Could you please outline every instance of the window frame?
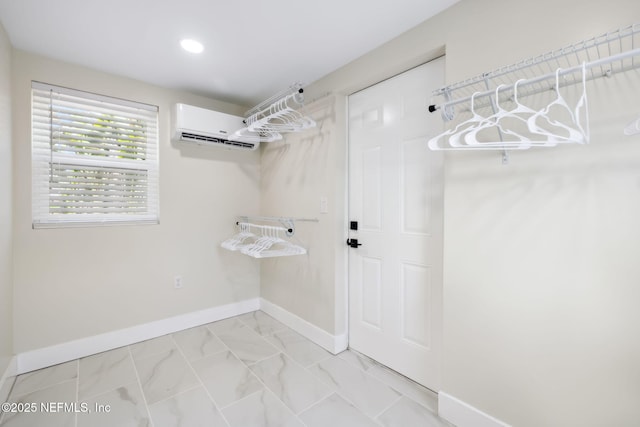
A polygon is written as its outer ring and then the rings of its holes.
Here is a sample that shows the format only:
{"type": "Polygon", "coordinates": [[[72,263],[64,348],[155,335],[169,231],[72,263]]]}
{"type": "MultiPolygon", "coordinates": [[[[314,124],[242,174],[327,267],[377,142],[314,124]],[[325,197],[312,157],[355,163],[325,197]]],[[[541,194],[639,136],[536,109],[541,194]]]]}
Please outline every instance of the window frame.
{"type": "Polygon", "coordinates": [[[44,83],[32,81],[31,94],[32,219],[32,228],[86,227],[116,225],[159,224],[159,107],[142,103],[44,83]]]}

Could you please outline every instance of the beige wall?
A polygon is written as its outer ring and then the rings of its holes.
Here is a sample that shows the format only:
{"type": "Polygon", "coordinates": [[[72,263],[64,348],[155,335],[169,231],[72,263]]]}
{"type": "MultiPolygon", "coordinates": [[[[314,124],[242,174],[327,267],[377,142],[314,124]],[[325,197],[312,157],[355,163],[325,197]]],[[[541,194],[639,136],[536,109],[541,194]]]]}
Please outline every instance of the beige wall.
{"type": "Polygon", "coordinates": [[[11,127],[11,44],[1,24],[0,27],[0,377],[4,373],[13,354],[12,336],[13,332],[12,309],[12,164],[11,127]]]}
{"type": "Polygon", "coordinates": [[[233,223],[237,214],[258,214],[260,207],[260,158],[258,153],[237,152],[201,147],[170,144],[170,109],[175,102],[182,102],[234,114],[242,114],[243,108],[188,94],[169,90],[16,51],[13,58],[14,200],[14,344],[17,353],[259,296],[259,263],[247,257],[239,257],[220,248],[219,243],[234,232],[233,223]],[[160,225],[33,230],[31,225],[30,132],[30,87],[32,79],[44,82],[157,105],[160,109],[160,225]],[[175,275],[182,275],[184,289],[175,290],[172,283],[175,275]]]}
{"type": "MultiPolygon", "coordinates": [[[[640,297],[640,265],[635,259],[640,251],[640,147],[637,140],[620,136],[625,123],[640,114],[637,89],[640,85],[639,72],[590,84],[592,143],[584,147],[574,146],[512,154],[509,166],[502,166],[499,153],[450,153],[446,155],[445,190],[444,364],[442,390],[500,419],[517,426],[631,426],[640,423],[640,312],[636,307],[640,297]]],[[[344,108],[346,95],[446,52],[446,80],[452,82],[639,21],[640,5],[636,0],[597,2],[576,0],[525,2],[500,0],[463,0],[454,7],[306,88],[308,99],[333,91],[336,111],[344,108]]],[[[282,269],[264,266],[262,294],[331,333],[341,333],[346,302],[343,264],[346,215],[334,212],[336,233],[326,232],[309,239],[310,251],[324,251],[323,266],[334,269],[314,277],[316,266],[307,260],[281,262],[282,269]],[[312,286],[315,300],[298,290],[312,286]]],[[[274,206],[274,201],[297,200],[296,212],[315,212],[321,191],[328,191],[330,207],[344,206],[345,192],[346,114],[337,112],[325,149],[308,143],[306,147],[285,143],[279,151],[266,150],[263,156],[263,206],[274,206]],[[286,195],[275,195],[267,188],[269,181],[286,184],[286,195]],[[286,179],[273,177],[281,162],[290,165],[286,179]]]]}
{"type": "Polygon", "coordinates": [[[262,155],[262,211],[263,215],[318,219],[320,222],[297,222],[295,238],[309,251],[305,256],[285,257],[262,260],[261,276],[261,296],[317,326],[331,333],[345,332],[336,327],[336,315],[339,321],[344,312],[343,307],[336,307],[336,280],[342,279],[335,274],[340,270],[342,248],[336,248],[335,242],[342,240],[344,233],[342,227],[344,212],[344,203],[335,197],[337,186],[344,185],[344,168],[345,156],[343,140],[336,123],[344,113],[332,96],[326,96],[306,104],[306,113],[316,121],[318,127],[301,133],[288,134],[283,141],[265,144],[262,155]],[[328,213],[320,213],[321,196],[329,198],[328,213]]]}

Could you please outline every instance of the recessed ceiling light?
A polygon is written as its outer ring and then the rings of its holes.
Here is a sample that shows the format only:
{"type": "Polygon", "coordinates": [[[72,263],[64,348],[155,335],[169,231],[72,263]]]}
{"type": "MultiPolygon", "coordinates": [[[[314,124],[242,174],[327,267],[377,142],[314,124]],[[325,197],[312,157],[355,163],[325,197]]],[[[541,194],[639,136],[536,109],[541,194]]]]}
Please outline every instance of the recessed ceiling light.
{"type": "Polygon", "coordinates": [[[182,47],[182,48],[191,53],[201,53],[204,49],[203,45],[199,42],[195,40],[191,39],[183,39],[180,43],[182,47]]]}

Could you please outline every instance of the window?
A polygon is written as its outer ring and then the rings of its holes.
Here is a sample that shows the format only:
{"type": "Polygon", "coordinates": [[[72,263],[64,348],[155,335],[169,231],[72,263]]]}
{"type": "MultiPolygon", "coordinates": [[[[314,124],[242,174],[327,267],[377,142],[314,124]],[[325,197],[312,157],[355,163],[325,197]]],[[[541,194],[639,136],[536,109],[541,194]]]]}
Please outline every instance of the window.
{"type": "Polygon", "coordinates": [[[135,223],[158,223],[158,107],[98,95],[36,82],[32,82],[32,211],[34,228],[135,223]]]}

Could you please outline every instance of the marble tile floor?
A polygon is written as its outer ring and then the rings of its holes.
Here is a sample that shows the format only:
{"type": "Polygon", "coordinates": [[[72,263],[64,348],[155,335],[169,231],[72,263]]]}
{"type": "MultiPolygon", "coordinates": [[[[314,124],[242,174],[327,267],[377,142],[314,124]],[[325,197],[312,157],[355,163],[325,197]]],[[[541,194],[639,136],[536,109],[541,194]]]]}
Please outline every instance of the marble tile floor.
{"type": "Polygon", "coordinates": [[[0,427],[57,427],[194,426],[230,427],[452,427],[436,415],[436,394],[351,349],[334,356],[261,311],[257,311],[21,375],[16,378],[8,399],[17,408],[34,408],[32,412],[0,413],[0,427]]]}

